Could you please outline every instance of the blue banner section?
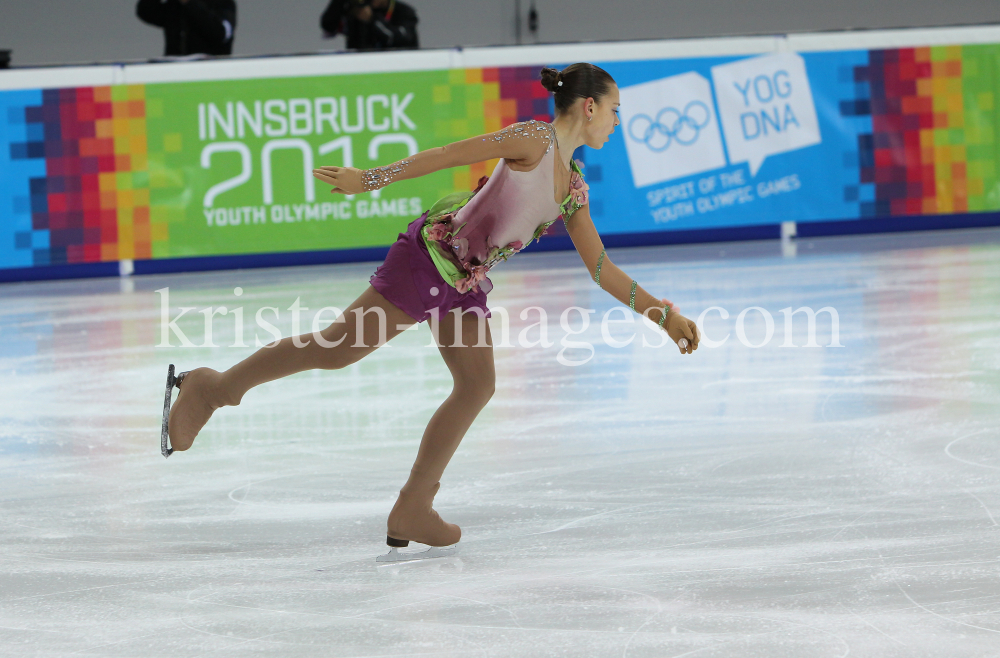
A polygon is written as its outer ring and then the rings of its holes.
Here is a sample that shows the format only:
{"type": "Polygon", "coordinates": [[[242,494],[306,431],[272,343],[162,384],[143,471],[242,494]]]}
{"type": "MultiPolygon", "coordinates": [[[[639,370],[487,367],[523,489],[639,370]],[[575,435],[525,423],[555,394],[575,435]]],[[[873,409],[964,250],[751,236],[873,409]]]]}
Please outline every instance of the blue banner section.
{"type": "Polygon", "coordinates": [[[601,150],[580,149],[591,191],[592,214],[600,232],[624,234],[662,230],[676,231],[774,224],[784,221],[816,221],[860,218],[859,204],[874,193],[872,186],[859,191],[858,135],[872,132],[870,116],[844,116],[841,105],[866,96],[868,87],[854,81],[854,68],[868,63],[868,52],[807,54],[783,53],[764,56],[600,63],[616,80],[622,93],[621,126],[601,150]]]}
{"type": "Polygon", "coordinates": [[[48,250],[48,231],[34,231],[32,223],[32,203],[37,204],[41,200],[32,198],[31,189],[27,182],[34,178],[45,176],[46,164],[40,151],[34,158],[20,157],[16,145],[33,144],[34,149],[42,149],[41,124],[29,124],[25,121],[24,106],[39,105],[42,95],[41,90],[0,92],[0,180],[0,267],[5,268],[29,267],[33,265],[32,249],[48,250]]]}

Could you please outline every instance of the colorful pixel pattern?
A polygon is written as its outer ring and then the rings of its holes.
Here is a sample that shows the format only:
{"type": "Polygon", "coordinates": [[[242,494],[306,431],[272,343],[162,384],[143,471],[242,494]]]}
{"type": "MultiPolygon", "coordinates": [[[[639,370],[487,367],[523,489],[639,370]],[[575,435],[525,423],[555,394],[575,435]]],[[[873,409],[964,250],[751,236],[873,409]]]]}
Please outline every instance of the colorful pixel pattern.
{"type": "MultiPolygon", "coordinates": [[[[519,67],[454,69],[450,71],[448,83],[436,86],[432,93],[435,105],[452,105],[452,112],[441,111],[440,116],[465,117],[437,120],[435,127],[435,137],[446,142],[464,139],[470,136],[495,131],[517,122],[532,119],[551,121],[553,116],[551,96],[541,85],[538,78],[539,66],[519,67]]],[[[454,170],[454,189],[474,189],[479,178],[492,172],[498,161],[493,160],[454,170]]]]}
{"type": "Polygon", "coordinates": [[[40,104],[23,107],[23,116],[8,116],[11,122],[24,121],[26,141],[10,143],[10,160],[45,160],[45,174],[28,179],[32,232],[15,235],[16,247],[31,251],[34,266],[100,262],[151,257],[153,241],[167,240],[166,226],[153,230],[149,221],[149,194],[146,167],[146,126],[143,86],[117,86],[43,90],[40,104]]]}
{"type": "MultiPolygon", "coordinates": [[[[987,210],[996,207],[996,200],[988,198],[985,181],[995,179],[994,93],[996,72],[995,51],[975,46],[949,46],[870,51],[868,65],[854,69],[854,80],[868,87],[868,98],[842,104],[843,115],[871,115],[872,132],[858,136],[858,158],[861,184],[874,186],[873,200],[860,202],[861,217],[874,217],[958,213],[987,210]]],[[[845,191],[848,196],[857,195],[857,188],[845,191]]]]}

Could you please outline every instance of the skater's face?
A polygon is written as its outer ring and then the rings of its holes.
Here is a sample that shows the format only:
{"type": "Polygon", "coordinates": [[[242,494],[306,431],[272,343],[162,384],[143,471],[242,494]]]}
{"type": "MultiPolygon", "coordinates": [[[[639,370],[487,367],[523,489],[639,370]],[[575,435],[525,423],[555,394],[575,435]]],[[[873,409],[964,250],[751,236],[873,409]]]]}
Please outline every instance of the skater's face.
{"type": "Polygon", "coordinates": [[[620,105],[619,89],[616,85],[612,85],[606,94],[599,99],[587,98],[584,103],[585,123],[587,138],[586,144],[592,148],[599,149],[608,142],[615,129],[619,124],[618,109],[620,105]]]}

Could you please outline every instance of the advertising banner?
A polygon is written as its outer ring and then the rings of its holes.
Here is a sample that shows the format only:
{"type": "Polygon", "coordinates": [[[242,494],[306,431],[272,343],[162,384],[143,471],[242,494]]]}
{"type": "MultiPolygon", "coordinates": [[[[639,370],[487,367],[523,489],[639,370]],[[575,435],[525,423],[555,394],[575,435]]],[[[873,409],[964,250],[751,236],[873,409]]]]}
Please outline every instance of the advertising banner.
{"type": "Polygon", "coordinates": [[[969,45],[885,50],[806,53],[783,52],[758,56],[646,62],[614,62],[604,65],[620,85],[622,104],[620,133],[603,150],[583,152],[592,193],[592,209],[602,233],[624,233],[856,219],[994,211],[1000,207],[996,129],[1000,118],[995,106],[1000,45],[969,45]]]}
{"type": "MultiPolygon", "coordinates": [[[[410,221],[446,193],[474,187],[496,162],[449,170],[352,197],[334,196],[309,173],[318,164],[339,164],[367,168],[526,119],[552,120],[552,102],[537,80],[540,65],[5,91],[0,96],[0,269],[119,261],[387,247],[410,221]]],[[[621,125],[603,149],[578,151],[591,192],[591,213],[601,234],[627,234],[824,221],[994,211],[1000,208],[996,100],[1000,44],[933,47],[630,61],[596,62],[617,80],[621,93],[621,125]]]]}
{"type": "Polygon", "coordinates": [[[368,168],[473,135],[500,129],[526,115],[547,117],[547,93],[532,80],[534,69],[505,68],[204,82],[191,82],[49,90],[0,92],[4,123],[0,156],[4,172],[0,201],[4,214],[0,266],[19,267],[129,259],[152,259],[370,247],[390,244],[407,223],[440,197],[457,189],[470,189],[494,162],[435,173],[417,181],[402,181],[385,190],[350,197],[334,196],[310,174],[315,165],[334,164],[368,168]]]}

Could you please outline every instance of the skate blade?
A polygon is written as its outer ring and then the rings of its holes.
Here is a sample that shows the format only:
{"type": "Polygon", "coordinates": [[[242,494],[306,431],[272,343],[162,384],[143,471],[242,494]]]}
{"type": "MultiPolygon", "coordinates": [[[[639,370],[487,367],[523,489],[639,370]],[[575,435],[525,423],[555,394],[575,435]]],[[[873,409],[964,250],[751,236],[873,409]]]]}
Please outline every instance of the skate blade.
{"type": "Polygon", "coordinates": [[[400,553],[396,547],[391,547],[389,553],[376,557],[376,562],[385,563],[401,562],[448,557],[456,555],[458,551],[458,545],[444,547],[432,547],[424,551],[400,553]]]}
{"type": "Polygon", "coordinates": [[[172,390],[176,382],[174,374],[175,368],[171,363],[168,368],[165,392],[161,430],[161,453],[166,459],[172,454],[173,449],[168,446],[168,422],[171,403],[172,390]]]}

